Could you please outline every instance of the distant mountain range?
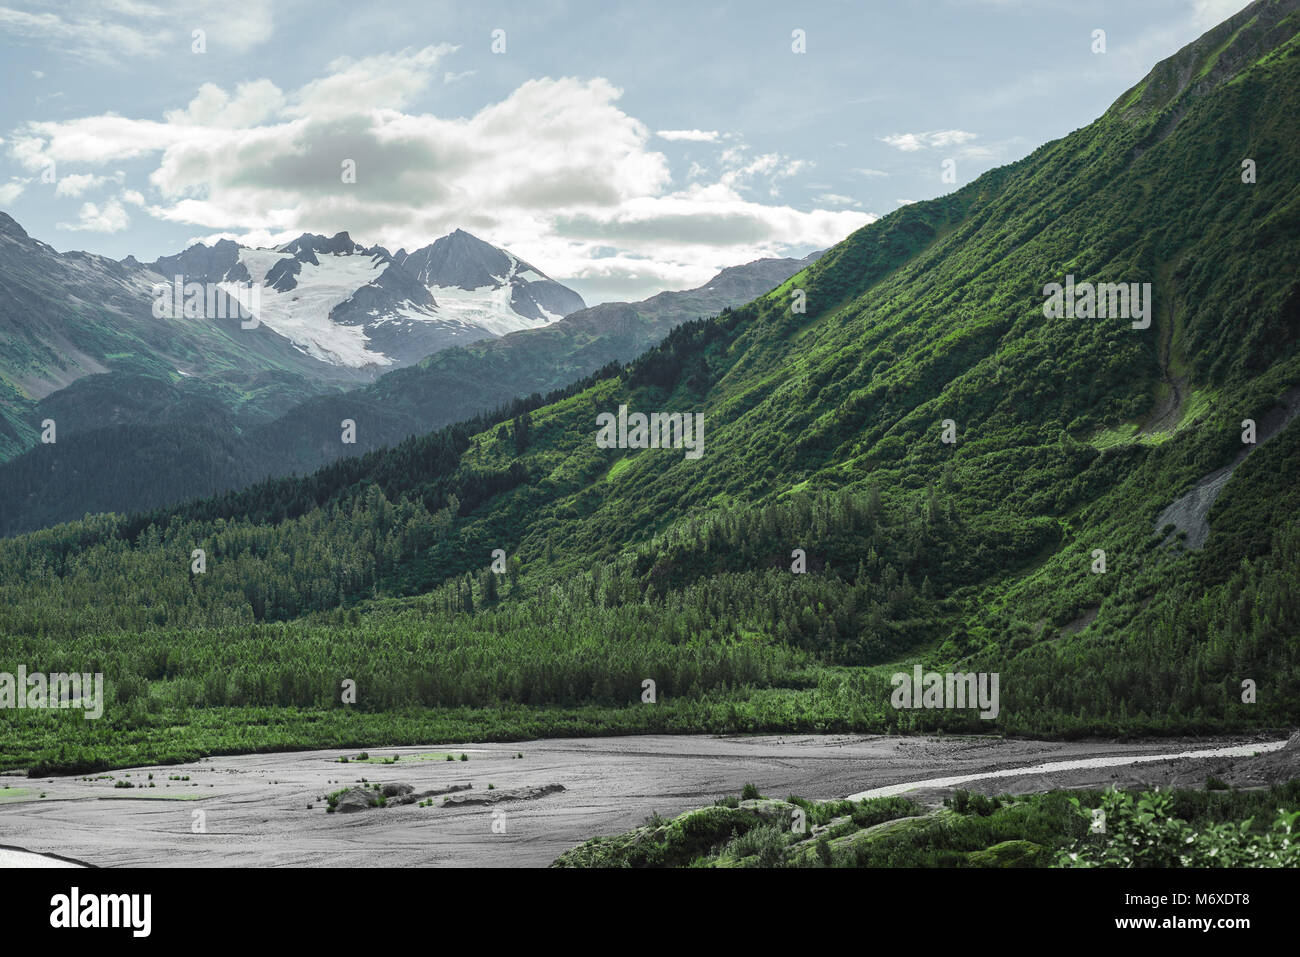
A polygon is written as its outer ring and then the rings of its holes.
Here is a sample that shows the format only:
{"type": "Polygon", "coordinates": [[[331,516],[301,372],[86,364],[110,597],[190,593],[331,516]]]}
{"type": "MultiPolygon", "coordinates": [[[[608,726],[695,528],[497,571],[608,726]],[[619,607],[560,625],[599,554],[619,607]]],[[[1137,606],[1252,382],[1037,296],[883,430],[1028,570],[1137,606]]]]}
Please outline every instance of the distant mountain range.
{"type": "Polygon", "coordinates": [[[344,232],[329,238],[309,233],[273,250],[248,248],[225,240],[146,263],[57,251],[29,237],[15,221],[0,213],[0,460],[0,533],[13,533],[106,510],[127,512],[238,487],[266,477],[302,472],[497,408],[518,397],[559,389],[612,362],[630,360],[687,319],[710,316],[769,290],[815,259],[769,259],[726,269],[699,289],[661,294],[641,303],[610,303],[587,309],[579,295],[508,252],[458,230],[412,253],[360,246],[344,232]],[[41,422],[56,422],[56,443],[38,443],[41,422]],[[341,442],[341,420],[357,422],[355,445],[341,442]]]}
{"type": "MultiPolygon", "coordinates": [[[[180,315],[162,321],[153,314],[154,288],[163,277],[131,259],[121,262],[81,252],[62,254],[30,236],[9,216],[0,212],[0,418],[0,459],[7,458],[36,443],[41,421],[53,414],[39,404],[77,382],[106,374],[152,379],[178,388],[152,394],[137,406],[128,390],[101,410],[93,424],[157,419],[159,404],[214,405],[236,415],[254,418],[275,416],[310,395],[364,381],[374,375],[316,360],[265,325],[243,330],[238,319],[180,315]]],[[[90,388],[99,404],[104,398],[101,381],[90,388]]],[[[67,421],[68,428],[78,428],[90,420],[67,421]]]]}
{"type": "Polygon", "coordinates": [[[459,229],[420,250],[391,254],[382,246],[362,247],[343,231],[330,238],[309,233],[274,249],[249,248],[224,239],[211,247],[198,243],[178,255],[157,259],[147,267],[174,282],[214,284],[243,307],[245,312],[310,356],[328,364],[359,369],[405,366],[444,348],[548,324],[585,306],[581,296],[509,253],[459,229]]]}
{"type": "Polygon", "coordinates": [[[547,325],[585,306],[579,295],[508,252],[459,229],[412,253],[360,246],[344,232],[328,238],[310,233],[274,249],[247,248],[227,239],[143,264],[131,257],[119,261],[81,252],[60,253],[30,236],[7,214],[0,215],[0,462],[37,443],[41,421],[63,412],[62,434],[105,426],[199,418],[217,409],[233,415],[241,427],[273,418],[310,396],[353,387],[446,348],[547,325]],[[153,380],[147,385],[128,383],[135,376],[153,380]],[[74,393],[53,398],[71,386],[74,393]]]}

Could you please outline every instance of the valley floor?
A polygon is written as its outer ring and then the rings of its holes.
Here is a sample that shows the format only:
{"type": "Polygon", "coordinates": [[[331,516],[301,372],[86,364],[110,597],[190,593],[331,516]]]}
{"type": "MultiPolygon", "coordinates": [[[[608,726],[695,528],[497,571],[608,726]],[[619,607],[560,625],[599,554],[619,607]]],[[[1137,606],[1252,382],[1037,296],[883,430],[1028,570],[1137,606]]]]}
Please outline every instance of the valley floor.
{"type": "MultiPolygon", "coordinates": [[[[999,772],[998,776],[961,785],[987,793],[1026,793],[1058,788],[1121,786],[1202,786],[1208,774],[1244,788],[1300,777],[1300,749],[1262,738],[1168,739],[1119,743],[847,735],[770,735],[766,736],[642,736],[542,740],[511,744],[385,748],[368,752],[369,761],[337,761],[358,752],[333,750],[218,757],[187,764],[135,768],[97,775],[32,779],[13,773],[0,777],[0,843],[104,866],[542,866],[588,838],[631,830],[654,813],[669,817],[736,793],[751,782],[767,795],[830,799],[934,779],[999,772]],[[362,780],[411,784],[416,792],[471,784],[457,799],[520,799],[441,806],[444,799],[328,814],[324,797],[362,780]],[[1107,757],[1134,761],[1127,765],[1043,770],[1040,765],[1107,757]],[[1170,756],[1240,745],[1241,755],[1191,758],[1170,756]],[[525,789],[559,784],[564,790],[538,797],[524,796],[525,789]]],[[[921,803],[936,803],[950,788],[911,787],[903,793],[921,803]]],[[[17,850],[5,850],[0,866],[30,864],[17,850]]]]}

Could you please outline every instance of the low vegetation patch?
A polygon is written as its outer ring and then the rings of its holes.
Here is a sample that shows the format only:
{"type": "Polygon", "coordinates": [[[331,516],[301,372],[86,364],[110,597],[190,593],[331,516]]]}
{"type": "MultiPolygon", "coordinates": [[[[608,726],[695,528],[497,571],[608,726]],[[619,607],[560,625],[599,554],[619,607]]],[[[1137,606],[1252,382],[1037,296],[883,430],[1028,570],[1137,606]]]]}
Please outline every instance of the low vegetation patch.
{"type": "Polygon", "coordinates": [[[748,785],[741,798],[729,797],[669,820],[654,816],[642,826],[618,836],[594,838],[560,856],[553,867],[1293,867],[1300,865],[1300,784],[1299,780],[1265,790],[1058,791],[1022,796],[990,796],[958,790],[940,808],[927,810],[901,797],[817,803],[793,796],[784,802],[762,797],[748,785]],[[1105,832],[1098,830],[1096,810],[1104,814],[1105,832]]]}

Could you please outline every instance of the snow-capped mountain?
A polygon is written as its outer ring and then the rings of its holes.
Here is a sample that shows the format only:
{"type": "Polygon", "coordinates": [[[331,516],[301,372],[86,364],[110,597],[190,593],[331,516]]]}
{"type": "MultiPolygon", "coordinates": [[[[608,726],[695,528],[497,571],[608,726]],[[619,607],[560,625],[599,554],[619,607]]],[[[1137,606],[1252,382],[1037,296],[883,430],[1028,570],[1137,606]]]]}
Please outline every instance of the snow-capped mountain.
{"type": "Polygon", "coordinates": [[[423,248],[391,254],[381,246],[363,247],[345,232],[329,237],[309,233],[274,249],[250,248],[225,239],[210,247],[200,243],[175,256],[161,258],[148,266],[167,280],[216,286],[258,321],[308,355],[329,364],[354,368],[404,366],[447,347],[547,325],[585,306],[580,296],[516,257],[459,229],[423,248]]]}
{"type": "Polygon", "coordinates": [[[443,313],[483,327],[498,336],[551,323],[586,306],[580,296],[509,253],[458,229],[430,245],[409,254],[401,249],[393,258],[435,295],[443,313]]]}

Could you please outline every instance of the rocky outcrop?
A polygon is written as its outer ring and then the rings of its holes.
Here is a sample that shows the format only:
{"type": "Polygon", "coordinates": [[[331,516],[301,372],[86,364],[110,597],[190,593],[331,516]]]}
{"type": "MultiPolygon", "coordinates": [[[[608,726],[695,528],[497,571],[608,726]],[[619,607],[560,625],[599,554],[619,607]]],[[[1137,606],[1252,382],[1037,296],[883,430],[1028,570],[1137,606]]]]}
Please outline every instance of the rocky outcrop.
{"type": "Polygon", "coordinates": [[[374,791],[363,787],[355,787],[349,789],[337,797],[334,806],[339,813],[351,813],[377,806],[378,800],[374,791]]]}
{"type": "MultiPolygon", "coordinates": [[[[438,789],[416,792],[409,791],[393,799],[386,801],[390,805],[397,805],[415,803],[433,797],[460,792],[472,789],[472,784],[460,784],[438,789]]],[[[405,784],[401,787],[410,787],[405,784]]]]}
{"type": "Polygon", "coordinates": [[[463,805],[490,805],[509,801],[532,800],[565,790],[564,785],[551,784],[541,786],[510,790],[500,789],[478,792],[472,795],[455,795],[445,798],[444,806],[463,805]]]}
{"type": "Polygon", "coordinates": [[[392,782],[379,785],[359,786],[348,789],[333,799],[333,806],[338,813],[351,813],[376,807],[412,804],[429,798],[472,790],[472,784],[462,784],[416,792],[413,785],[399,782],[392,782]]]}

